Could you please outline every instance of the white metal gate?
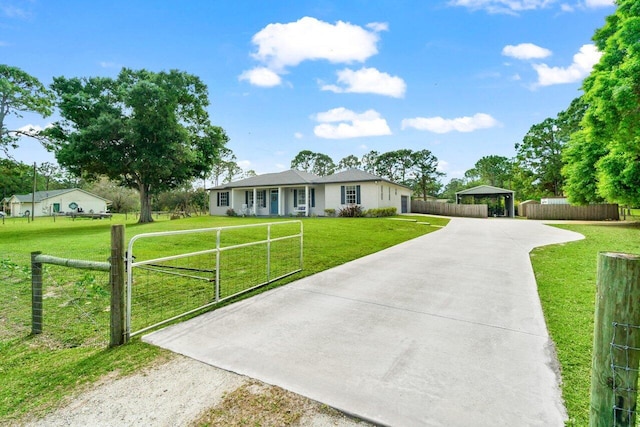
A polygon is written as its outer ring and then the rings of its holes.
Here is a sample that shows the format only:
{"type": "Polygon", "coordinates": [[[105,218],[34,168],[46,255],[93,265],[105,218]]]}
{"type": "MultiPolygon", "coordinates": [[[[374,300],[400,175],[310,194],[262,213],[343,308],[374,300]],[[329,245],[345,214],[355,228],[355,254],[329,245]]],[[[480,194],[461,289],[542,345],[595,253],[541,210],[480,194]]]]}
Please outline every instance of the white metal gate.
{"type": "Polygon", "coordinates": [[[127,275],[126,319],[125,334],[130,337],[196,312],[303,270],[303,226],[301,221],[284,221],[279,222],[179,231],[148,233],[135,236],[129,242],[126,259],[127,275]]]}

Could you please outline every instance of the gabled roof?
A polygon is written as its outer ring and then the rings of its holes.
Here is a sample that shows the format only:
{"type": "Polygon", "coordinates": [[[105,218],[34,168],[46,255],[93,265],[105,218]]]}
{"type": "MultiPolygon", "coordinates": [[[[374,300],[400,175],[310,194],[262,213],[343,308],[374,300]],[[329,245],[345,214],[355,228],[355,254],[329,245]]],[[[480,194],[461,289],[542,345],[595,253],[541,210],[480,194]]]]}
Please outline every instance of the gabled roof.
{"type": "Polygon", "coordinates": [[[367,172],[357,169],[353,168],[338,173],[321,177],[314,182],[319,183],[331,183],[354,182],[381,181],[386,181],[391,182],[388,180],[367,172]]]}
{"type": "Polygon", "coordinates": [[[32,193],[21,195],[13,195],[17,200],[22,203],[31,203],[33,198],[36,203],[42,202],[44,200],[56,197],[61,195],[67,193],[75,191],[80,191],[91,196],[105,201],[111,204],[111,201],[102,197],[98,196],[94,194],[78,188],[74,188],[70,189],[53,190],[43,191],[39,191],[32,193]],[[33,193],[35,197],[31,197],[33,193]]]}
{"type": "Polygon", "coordinates": [[[298,185],[311,184],[320,176],[302,171],[294,170],[289,170],[277,173],[270,173],[256,176],[225,184],[215,187],[209,189],[212,190],[237,188],[252,187],[260,187],[284,185],[298,185]]]}
{"type": "Polygon", "coordinates": [[[271,173],[252,177],[211,188],[208,190],[222,190],[236,188],[269,187],[284,185],[306,185],[335,183],[358,182],[383,181],[397,185],[404,186],[381,177],[358,169],[349,169],[338,173],[321,177],[314,174],[296,170],[290,170],[278,173],[271,173]]]}
{"type": "Polygon", "coordinates": [[[456,191],[456,195],[486,195],[507,194],[513,194],[515,191],[486,185],[482,185],[457,192],[456,191]]]}

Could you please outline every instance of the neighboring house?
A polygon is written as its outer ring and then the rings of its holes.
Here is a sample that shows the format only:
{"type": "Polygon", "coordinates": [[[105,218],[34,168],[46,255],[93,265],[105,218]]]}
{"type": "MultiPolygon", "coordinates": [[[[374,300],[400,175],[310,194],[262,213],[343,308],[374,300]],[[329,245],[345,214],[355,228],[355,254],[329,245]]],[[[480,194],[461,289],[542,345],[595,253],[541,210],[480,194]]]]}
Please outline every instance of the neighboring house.
{"type": "Polygon", "coordinates": [[[107,211],[107,206],[111,204],[111,201],[88,192],[81,189],[65,189],[59,190],[38,191],[34,194],[14,195],[6,200],[6,204],[10,211],[12,217],[21,216],[28,216],[33,212],[34,216],[47,216],[55,214],[74,213],[103,213],[107,211]]]}
{"type": "Polygon", "coordinates": [[[349,170],[322,177],[310,173],[294,170],[260,175],[218,186],[210,189],[210,214],[215,215],[225,215],[230,208],[238,214],[244,215],[273,216],[300,215],[307,216],[314,215],[325,216],[325,209],[333,209],[337,212],[342,208],[351,205],[360,205],[365,210],[374,208],[395,207],[398,213],[410,213],[410,203],[411,191],[408,187],[394,183],[378,176],[356,169],[349,170]]]}

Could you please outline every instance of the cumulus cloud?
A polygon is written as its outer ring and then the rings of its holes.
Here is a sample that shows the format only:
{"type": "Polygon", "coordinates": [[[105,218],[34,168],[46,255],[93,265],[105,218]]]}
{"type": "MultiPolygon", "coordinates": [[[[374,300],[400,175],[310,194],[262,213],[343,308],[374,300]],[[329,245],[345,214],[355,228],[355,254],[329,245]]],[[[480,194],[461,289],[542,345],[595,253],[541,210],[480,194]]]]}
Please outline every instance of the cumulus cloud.
{"type": "Polygon", "coordinates": [[[373,68],[368,68],[364,67],[359,70],[355,71],[348,68],[337,72],[339,85],[325,85],[321,87],[322,90],[331,91],[338,93],[371,93],[400,98],[404,96],[406,89],[406,84],[402,78],[385,73],[373,68]]]}
{"type": "Polygon", "coordinates": [[[586,0],[585,2],[585,6],[589,8],[595,8],[606,7],[615,6],[614,0],[586,0]]]}
{"type": "Polygon", "coordinates": [[[551,51],[531,43],[523,43],[516,45],[508,45],[504,47],[502,51],[502,55],[519,59],[523,60],[534,59],[540,59],[545,58],[552,55],[551,51]]]}
{"type": "MultiPolygon", "coordinates": [[[[252,41],[257,47],[257,52],[253,53],[254,58],[275,70],[279,70],[289,66],[295,66],[306,60],[326,60],[333,63],[347,63],[355,61],[361,62],[378,53],[377,44],[379,37],[376,31],[369,31],[357,25],[339,21],[335,24],[324,22],[311,17],[304,17],[295,22],[284,24],[277,23],[268,25],[252,37],[252,41]]],[[[380,28],[380,24],[376,24],[376,28],[380,28]]]]}
{"type": "Polygon", "coordinates": [[[263,87],[271,87],[280,85],[282,80],[280,76],[271,70],[267,68],[262,67],[258,67],[244,72],[239,76],[239,81],[246,80],[253,85],[263,87]]]}
{"type": "Polygon", "coordinates": [[[602,53],[598,51],[595,45],[591,44],[586,44],[581,47],[578,53],[574,55],[572,64],[567,67],[551,67],[546,64],[534,64],[533,67],[538,75],[538,79],[537,86],[547,86],[561,84],[578,82],[590,74],[593,67],[600,59],[602,53]]]}
{"type": "Polygon", "coordinates": [[[471,117],[463,117],[451,119],[447,119],[440,117],[436,117],[426,118],[420,117],[402,120],[402,129],[413,128],[442,134],[454,131],[463,132],[471,132],[476,130],[494,127],[499,125],[499,122],[489,114],[482,113],[478,113],[471,117]]]}
{"type": "Polygon", "coordinates": [[[17,131],[18,131],[24,134],[31,135],[35,135],[39,132],[40,132],[46,128],[49,128],[53,126],[50,122],[43,128],[42,126],[38,125],[28,124],[17,129],[17,131]]]}
{"type": "Polygon", "coordinates": [[[465,7],[472,10],[484,10],[489,13],[497,13],[516,14],[520,12],[545,8],[549,6],[557,0],[450,0],[449,5],[465,7]]]}
{"type": "Polygon", "coordinates": [[[377,44],[379,40],[379,32],[389,29],[386,23],[370,23],[364,27],[341,21],[332,24],[310,17],[303,17],[297,21],[288,23],[273,23],[268,25],[253,36],[252,42],[256,47],[256,51],[252,54],[253,58],[262,64],[259,68],[243,73],[244,79],[253,84],[254,80],[248,77],[258,69],[268,70],[272,73],[270,81],[275,81],[273,75],[280,75],[286,72],[286,67],[294,67],[305,61],[323,60],[333,63],[343,63],[364,62],[370,57],[378,53],[377,44]]]}
{"type": "Polygon", "coordinates": [[[447,171],[449,167],[449,163],[447,161],[443,160],[438,160],[436,168],[438,172],[445,172],[447,171]]]}
{"type": "Polygon", "coordinates": [[[314,119],[322,124],[320,124],[314,127],[314,134],[318,137],[328,139],[343,139],[370,136],[377,136],[390,135],[391,131],[385,119],[381,117],[379,113],[374,110],[369,110],[362,113],[357,113],[344,107],[340,107],[324,112],[315,115],[314,119]]]}

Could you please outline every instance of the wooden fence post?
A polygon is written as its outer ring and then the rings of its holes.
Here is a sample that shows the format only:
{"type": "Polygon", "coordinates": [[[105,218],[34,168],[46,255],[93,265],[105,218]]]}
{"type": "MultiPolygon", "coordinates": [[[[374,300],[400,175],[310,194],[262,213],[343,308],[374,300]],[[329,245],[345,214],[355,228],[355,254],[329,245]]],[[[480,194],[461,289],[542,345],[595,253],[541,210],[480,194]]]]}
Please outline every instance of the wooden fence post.
{"type": "Polygon", "coordinates": [[[110,318],[110,347],[126,344],[125,327],[125,246],[124,225],[112,225],[111,230],[110,285],[111,295],[110,318]]]}
{"type": "Polygon", "coordinates": [[[42,274],[42,263],[36,262],[36,257],[42,253],[40,252],[31,252],[31,265],[32,287],[32,334],[38,334],[42,333],[43,325],[43,317],[42,274]]]}
{"type": "Polygon", "coordinates": [[[604,252],[598,255],[597,291],[596,300],[591,386],[590,427],[625,426],[635,426],[638,373],[640,358],[640,255],[604,252]]]}

